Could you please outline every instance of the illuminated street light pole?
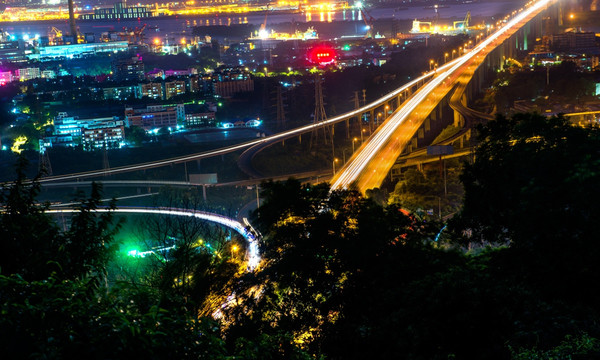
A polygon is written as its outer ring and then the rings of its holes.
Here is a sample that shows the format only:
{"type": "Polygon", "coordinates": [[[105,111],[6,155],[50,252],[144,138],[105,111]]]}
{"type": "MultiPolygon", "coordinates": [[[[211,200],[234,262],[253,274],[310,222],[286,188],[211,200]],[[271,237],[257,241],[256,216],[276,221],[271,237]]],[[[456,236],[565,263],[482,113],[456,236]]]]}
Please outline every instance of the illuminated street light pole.
{"type": "Polygon", "coordinates": [[[339,159],[335,158],[334,159],[332,162],[333,171],[333,175],[337,174],[336,173],[336,169],[335,165],[338,160],[339,159]]]}
{"type": "Polygon", "coordinates": [[[450,54],[446,53],[444,55],[444,63],[446,64],[447,63],[447,59],[449,55],[450,54]]]}
{"type": "Polygon", "coordinates": [[[356,152],[355,151],[355,143],[358,139],[355,137],[354,139],[353,137],[352,144],[352,153],[356,152]]]}

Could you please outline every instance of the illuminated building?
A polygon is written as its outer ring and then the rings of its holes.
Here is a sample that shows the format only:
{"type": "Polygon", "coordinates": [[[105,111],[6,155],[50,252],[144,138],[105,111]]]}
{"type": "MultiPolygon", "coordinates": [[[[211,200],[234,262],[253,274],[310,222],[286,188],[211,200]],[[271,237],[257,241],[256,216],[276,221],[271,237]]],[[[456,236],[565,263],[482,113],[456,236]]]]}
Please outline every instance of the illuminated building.
{"type": "Polygon", "coordinates": [[[125,108],[125,118],[128,126],[137,126],[142,128],[147,131],[162,128],[176,128],[179,119],[182,123],[185,118],[185,108],[183,104],[179,104],[175,106],[164,106],[160,105],[148,106],[144,109],[125,108]]]}
{"type": "Polygon", "coordinates": [[[224,97],[230,97],[237,93],[254,91],[254,82],[247,71],[239,69],[226,69],[211,75],[213,83],[214,94],[224,97]]]}
{"type": "Polygon", "coordinates": [[[215,112],[203,112],[201,113],[193,113],[187,114],[186,112],[185,119],[185,126],[193,128],[194,127],[207,127],[215,125],[215,112]]]}
{"type": "Polygon", "coordinates": [[[0,43],[0,61],[17,62],[22,62],[26,60],[24,45],[23,41],[4,41],[0,43]]]}
{"type": "Polygon", "coordinates": [[[41,73],[39,68],[24,68],[20,69],[16,69],[16,77],[21,81],[25,81],[34,79],[41,78],[41,73]]]}
{"type": "Polygon", "coordinates": [[[41,73],[41,77],[47,79],[52,79],[56,78],[56,74],[55,71],[51,70],[43,70],[41,73]]]}
{"type": "Polygon", "coordinates": [[[213,83],[215,94],[225,98],[230,97],[237,93],[244,92],[249,92],[254,91],[254,81],[251,79],[246,79],[242,80],[233,80],[218,82],[213,83]]]}
{"type": "Polygon", "coordinates": [[[93,123],[92,123],[82,130],[82,144],[84,150],[107,149],[112,149],[121,147],[124,139],[124,122],[116,117],[110,118],[95,119],[93,123]]]}
{"type": "Polygon", "coordinates": [[[84,119],[80,119],[76,116],[70,116],[65,112],[61,112],[54,118],[54,130],[52,135],[44,137],[40,142],[40,150],[48,147],[59,146],[73,147],[82,144],[84,150],[89,150],[100,149],[105,147],[108,149],[121,147],[124,139],[124,121],[115,116],[111,117],[84,119]]]}
{"type": "Polygon", "coordinates": [[[124,51],[128,50],[129,46],[127,41],[115,41],[113,42],[87,43],[66,45],[46,46],[37,48],[39,53],[27,55],[27,59],[43,61],[61,59],[68,59],[110,52],[112,53],[124,51]]]}
{"type": "Polygon", "coordinates": [[[176,80],[178,81],[165,82],[165,89],[164,93],[167,100],[175,96],[183,94],[186,92],[186,86],[185,81],[180,80],[176,80]]]}
{"type": "Polygon", "coordinates": [[[4,85],[13,81],[13,77],[12,72],[8,71],[4,72],[0,72],[0,86],[4,86],[4,85]]]}
{"type": "Polygon", "coordinates": [[[138,80],[143,80],[145,75],[143,62],[137,57],[131,57],[133,58],[121,59],[112,62],[111,66],[112,70],[112,75],[115,81],[119,82],[123,81],[138,80]]]}
{"type": "Polygon", "coordinates": [[[131,85],[102,88],[104,100],[119,100],[119,101],[128,99],[132,97],[135,98],[140,98],[140,89],[138,85],[131,85]]]}
{"type": "Polygon", "coordinates": [[[79,17],[79,19],[84,20],[104,20],[127,19],[135,19],[148,18],[153,16],[146,6],[141,6],[127,7],[126,1],[122,1],[116,3],[113,8],[94,9],[94,14],[84,14],[79,17]]]}
{"type": "Polygon", "coordinates": [[[210,127],[214,127],[216,123],[215,112],[210,110],[208,106],[206,105],[188,104],[190,105],[185,105],[185,127],[189,128],[210,127]]]}
{"type": "Polygon", "coordinates": [[[596,37],[594,32],[567,32],[559,34],[555,34],[551,36],[551,49],[555,51],[565,52],[586,53],[593,53],[597,54],[600,53],[598,45],[596,43],[596,37]]]}
{"type": "Polygon", "coordinates": [[[148,97],[152,99],[157,99],[155,100],[163,99],[163,88],[161,83],[157,82],[153,82],[149,83],[141,84],[139,85],[140,89],[140,95],[143,97],[148,97]]]}
{"type": "Polygon", "coordinates": [[[168,70],[164,71],[164,77],[177,76],[185,76],[196,75],[198,74],[197,69],[193,68],[185,70],[168,70]]]}

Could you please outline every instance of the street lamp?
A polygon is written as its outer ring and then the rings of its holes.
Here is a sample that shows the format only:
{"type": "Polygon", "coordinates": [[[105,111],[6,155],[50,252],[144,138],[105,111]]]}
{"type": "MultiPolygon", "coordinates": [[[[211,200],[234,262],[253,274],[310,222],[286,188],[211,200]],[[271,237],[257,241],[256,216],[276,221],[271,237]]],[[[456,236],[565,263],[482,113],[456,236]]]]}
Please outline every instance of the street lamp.
{"type": "Polygon", "coordinates": [[[364,142],[363,135],[365,131],[366,133],[366,129],[362,128],[361,133],[361,144],[364,142]]]}
{"type": "Polygon", "coordinates": [[[434,63],[434,61],[432,58],[430,61],[430,72],[432,69],[432,67],[434,63]]]}
{"type": "Polygon", "coordinates": [[[448,62],[447,61],[447,58],[449,54],[447,53],[445,53],[444,56],[444,63],[448,62]]]}
{"type": "Polygon", "coordinates": [[[333,162],[332,160],[333,174],[334,176],[336,173],[336,169],[335,165],[337,161],[338,163],[338,159],[337,158],[334,158],[333,162]]]}
{"type": "Polygon", "coordinates": [[[355,142],[358,140],[355,136],[352,141],[352,153],[356,152],[355,151],[355,142]]]}
{"type": "Polygon", "coordinates": [[[456,52],[456,51],[454,48],[452,51],[452,59],[454,59],[454,55],[456,52]]]}
{"type": "Polygon", "coordinates": [[[232,245],[231,248],[231,255],[232,259],[234,257],[234,253],[238,253],[237,252],[239,249],[237,245],[232,245]]]}

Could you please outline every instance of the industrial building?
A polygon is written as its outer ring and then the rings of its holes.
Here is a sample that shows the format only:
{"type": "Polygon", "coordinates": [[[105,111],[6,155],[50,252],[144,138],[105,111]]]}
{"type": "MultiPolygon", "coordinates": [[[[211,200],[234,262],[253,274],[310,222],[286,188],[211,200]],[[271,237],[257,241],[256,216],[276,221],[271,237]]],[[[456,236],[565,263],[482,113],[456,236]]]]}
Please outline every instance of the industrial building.
{"type": "Polygon", "coordinates": [[[151,11],[149,11],[147,7],[143,6],[139,6],[127,7],[126,1],[122,1],[115,4],[113,8],[107,8],[95,9],[93,14],[84,14],[79,17],[80,20],[105,20],[128,19],[135,19],[148,18],[153,16],[151,11]]]}
{"type": "Polygon", "coordinates": [[[86,43],[78,44],[47,46],[42,46],[38,47],[36,53],[27,54],[27,59],[42,61],[62,59],[69,59],[87,56],[91,56],[103,53],[112,53],[126,51],[129,49],[129,45],[127,41],[114,41],[110,42],[86,43]]]}

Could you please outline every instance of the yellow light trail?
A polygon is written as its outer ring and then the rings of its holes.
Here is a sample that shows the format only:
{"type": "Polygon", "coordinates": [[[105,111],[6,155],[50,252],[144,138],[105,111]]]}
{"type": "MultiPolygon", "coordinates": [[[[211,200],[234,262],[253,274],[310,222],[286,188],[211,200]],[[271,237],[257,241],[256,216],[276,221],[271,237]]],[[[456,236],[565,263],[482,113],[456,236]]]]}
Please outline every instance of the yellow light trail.
{"type": "MultiPolygon", "coordinates": [[[[331,190],[346,189],[355,184],[369,163],[379,161],[383,147],[389,143],[396,131],[417,108],[426,99],[437,89],[441,87],[444,81],[454,75],[462,66],[475,57],[480,55],[488,46],[528,17],[537,13],[554,0],[540,0],[523,10],[495,32],[475,46],[466,54],[438,68],[437,75],[423,87],[388,119],[379,128],[336,175],[332,180],[331,190]]],[[[363,185],[359,189],[363,191],[369,188],[363,185]]],[[[420,116],[422,121],[428,113],[420,116]]],[[[386,176],[379,174],[379,179],[386,176]]],[[[417,130],[417,126],[410,136],[417,130]]]]}

